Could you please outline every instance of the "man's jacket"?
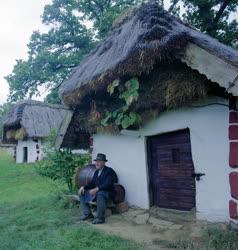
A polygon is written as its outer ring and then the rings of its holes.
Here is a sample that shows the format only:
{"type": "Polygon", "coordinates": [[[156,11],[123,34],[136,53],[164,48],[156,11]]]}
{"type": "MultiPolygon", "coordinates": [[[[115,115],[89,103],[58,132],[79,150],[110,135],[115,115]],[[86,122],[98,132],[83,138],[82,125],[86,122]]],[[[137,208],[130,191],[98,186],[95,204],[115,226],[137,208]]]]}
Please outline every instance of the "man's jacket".
{"type": "Polygon", "coordinates": [[[97,171],[95,172],[92,180],[88,185],[84,186],[84,188],[85,190],[92,189],[96,187],[100,188],[99,189],[99,191],[106,191],[111,193],[112,195],[114,192],[114,183],[117,183],[118,181],[117,176],[115,172],[112,168],[105,166],[103,169],[103,170],[100,175],[101,176],[98,176],[99,170],[95,170],[97,171]]]}

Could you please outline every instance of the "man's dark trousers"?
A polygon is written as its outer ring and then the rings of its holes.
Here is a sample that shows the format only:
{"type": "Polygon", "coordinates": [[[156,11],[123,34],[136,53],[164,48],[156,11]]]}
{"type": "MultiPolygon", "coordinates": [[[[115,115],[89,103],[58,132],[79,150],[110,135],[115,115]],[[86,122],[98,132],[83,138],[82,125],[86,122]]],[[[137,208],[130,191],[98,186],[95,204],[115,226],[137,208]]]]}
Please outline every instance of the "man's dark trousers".
{"type": "MultiPolygon", "coordinates": [[[[108,199],[109,201],[110,196],[109,192],[105,191],[98,191],[96,195],[97,213],[97,218],[104,221],[105,219],[105,213],[107,205],[108,199]]],[[[87,199],[86,195],[80,195],[80,205],[84,215],[87,216],[91,214],[92,213],[87,199]]]]}

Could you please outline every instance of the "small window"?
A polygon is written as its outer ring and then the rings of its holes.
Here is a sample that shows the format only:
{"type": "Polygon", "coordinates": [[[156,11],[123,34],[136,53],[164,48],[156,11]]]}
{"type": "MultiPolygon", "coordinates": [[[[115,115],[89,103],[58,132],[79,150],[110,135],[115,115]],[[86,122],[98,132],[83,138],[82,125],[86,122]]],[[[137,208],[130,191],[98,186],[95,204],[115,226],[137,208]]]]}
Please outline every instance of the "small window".
{"type": "Polygon", "coordinates": [[[176,148],[177,149],[172,149],[172,162],[175,163],[180,163],[180,150],[176,148]]]}

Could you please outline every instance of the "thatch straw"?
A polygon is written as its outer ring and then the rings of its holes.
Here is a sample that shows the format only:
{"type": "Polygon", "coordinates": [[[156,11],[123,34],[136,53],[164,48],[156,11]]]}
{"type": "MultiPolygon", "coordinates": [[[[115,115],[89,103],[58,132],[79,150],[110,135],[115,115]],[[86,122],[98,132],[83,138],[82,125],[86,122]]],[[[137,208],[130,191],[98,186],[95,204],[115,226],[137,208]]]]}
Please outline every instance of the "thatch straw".
{"type": "MultiPolygon", "coordinates": [[[[217,84],[212,83],[206,79],[206,77],[193,70],[184,64],[176,60],[174,63],[170,64],[164,63],[156,64],[153,71],[148,74],[142,74],[138,79],[140,84],[139,97],[130,108],[130,111],[136,112],[138,114],[142,117],[142,121],[134,127],[137,128],[147,122],[154,117],[158,116],[158,114],[166,110],[192,104],[195,101],[204,98],[214,91],[220,90],[221,95],[225,95],[225,90],[220,88],[217,84]]],[[[75,110],[74,121],[72,121],[72,125],[90,133],[99,132],[103,133],[106,132],[113,134],[119,132],[121,128],[110,122],[106,127],[102,127],[101,120],[105,115],[107,111],[111,112],[121,107],[122,101],[116,94],[111,96],[108,92],[101,92],[87,98],[82,99],[82,106],[80,106],[75,110]],[[90,104],[90,99],[94,100],[90,104]]]]}
{"type": "Polygon", "coordinates": [[[15,130],[8,130],[6,133],[6,137],[8,140],[13,139],[15,138],[16,132],[15,130]]]}
{"type": "Polygon", "coordinates": [[[96,127],[96,132],[101,134],[106,133],[104,134],[108,133],[112,135],[114,134],[118,134],[120,131],[118,127],[113,124],[109,124],[111,125],[104,126],[100,126],[96,127]]]}
{"type": "Polygon", "coordinates": [[[148,75],[144,74],[139,78],[140,82],[140,97],[136,106],[136,110],[145,110],[148,108],[155,107],[161,111],[168,109],[181,107],[190,103],[206,96],[211,86],[210,82],[205,78],[207,77],[201,75],[196,71],[192,70],[184,64],[178,61],[171,64],[164,63],[155,66],[154,70],[148,75]]]}
{"type": "Polygon", "coordinates": [[[29,138],[43,138],[48,136],[53,129],[58,129],[66,115],[67,112],[70,112],[69,109],[64,106],[60,105],[53,105],[31,100],[30,100],[20,102],[13,106],[11,110],[4,116],[3,123],[4,133],[3,137],[21,139],[25,138],[26,136],[29,138]]]}
{"type": "Polygon", "coordinates": [[[15,135],[15,140],[22,140],[26,137],[26,133],[24,128],[19,128],[21,129],[16,130],[15,135]]]}
{"type": "Polygon", "coordinates": [[[133,16],[135,15],[139,8],[139,6],[132,6],[125,10],[122,14],[118,16],[114,22],[113,22],[111,30],[113,30],[120,27],[121,26],[133,16]]]}
{"type": "Polygon", "coordinates": [[[188,42],[193,43],[201,47],[232,65],[238,68],[238,52],[231,48],[220,43],[216,40],[190,27],[160,8],[157,2],[153,1],[141,6],[141,7],[132,11],[131,15],[126,14],[117,23],[106,39],[89,55],[85,58],[79,66],[73,70],[72,74],[66,82],[60,87],[60,94],[64,103],[73,106],[80,104],[82,99],[87,95],[93,92],[101,90],[116,79],[121,79],[125,77],[137,77],[144,73],[149,73],[157,62],[167,60],[173,61],[176,58],[180,58],[188,42]]]}
{"type": "MultiPolygon", "coordinates": [[[[233,49],[202,33],[189,26],[159,7],[158,1],[150,1],[150,2],[138,8],[132,9],[127,12],[115,22],[112,30],[104,41],[82,61],[80,65],[73,70],[70,78],[61,85],[59,93],[63,102],[71,107],[75,110],[74,115],[67,132],[65,136],[65,140],[69,140],[70,145],[76,145],[84,132],[86,135],[83,140],[86,142],[90,133],[100,131],[114,133],[121,129],[110,124],[106,127],[102,128],[100,120],[105,116],[106,111],[112,111],[121,106],[120,100],[114,96],[110,96],[107,92],[107,86],[115,80],[120,80],[121,84],[132,78],[137,77],[140,83],[139,97],[137,101],[130,107],[130,111],[140,114],[144,123],[161,112],[173,108],[178,108],[185,105],[189,105],[196,100],[203,98],[211,93],[225,95],[224,89],[219,88],[218,84],[213,84],[204,76],[182,64],[181,61],[188,43],[193,43],[233,66],[238,67],[238,52],[233,49]]],[[[138,127],[143,124],[137,124],[138,127]]]]}

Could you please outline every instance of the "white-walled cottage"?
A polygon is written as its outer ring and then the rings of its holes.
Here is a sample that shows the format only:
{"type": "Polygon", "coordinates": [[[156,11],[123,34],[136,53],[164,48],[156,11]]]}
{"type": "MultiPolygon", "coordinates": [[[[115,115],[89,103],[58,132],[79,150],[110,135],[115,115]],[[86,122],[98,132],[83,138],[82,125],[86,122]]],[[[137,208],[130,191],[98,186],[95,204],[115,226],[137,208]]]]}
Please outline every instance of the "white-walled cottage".
{"type": "Polygon", "coordinates": [[[73,146],[90,148],[93,157],[100,152],[106,154],[109,160],[108,164],[116,170],[121,184],[125,187],[128,204],[148,209],[152,206],[185,211],[195,210],[197,218],[216,222],[221,221],[229,222],[236,227],[238,223],[238,112],[237,106],[238,86],[238,52],[189,26],[160,8],[156,2],[151,2],[133,10],[116,23],[106,39],[74,70],[69,78],[60,88],[60,94],[63,102],[75,110],[71,121],[65,122],[65,130],[59,135],[58,146],[67,147],[73,146]]]}
{"type": "Polygon", "coordinates": [[[48,137],[53,131],[57,132],[61,125],[63,120],[67,117],[71,115],[71,111],[67,108],[61,105],[54,105],[32,100],[25,100],[27,101],[22,101],[14,105],[10,111],[4,117],[2,122],[3,130],[3,145],[8,143],[15,144],[14,155],[15,160],[16,158],[16,163],[32,163],[38,161],[42,159],[44,153],[42,149],[43,140],[48,137]]]}

